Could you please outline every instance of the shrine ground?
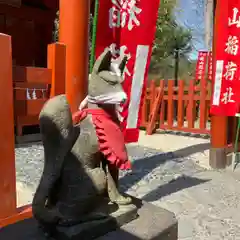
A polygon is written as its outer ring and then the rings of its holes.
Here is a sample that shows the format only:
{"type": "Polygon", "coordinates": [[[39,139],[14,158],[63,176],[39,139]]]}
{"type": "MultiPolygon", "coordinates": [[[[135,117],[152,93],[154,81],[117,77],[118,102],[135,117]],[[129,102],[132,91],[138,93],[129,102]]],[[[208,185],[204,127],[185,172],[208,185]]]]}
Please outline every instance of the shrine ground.
{"type": "MultiPolygon", "coordinates": [[[[142,131],[139,144],[133,144],[128,146],[130,156],[133,158],[133,172],[121,173],[121,183],[122,189],[133,195],[169,210],[175,213],[179,221],[179,240],[240,240],[240,168],[233,173],[230,169],[219,171],[211,170],[208,165],[208,161],[209,139],[191,137],[157,133],[151,136],[147,136],[142,131]]],[[[17,178],[18,200],[19,205],[30,203],[32,199],[32,195],[38,183],[43,165],[43,149],[40,143],[38,144],[30,144],[16,147],[16,158],[17,178]]]]}

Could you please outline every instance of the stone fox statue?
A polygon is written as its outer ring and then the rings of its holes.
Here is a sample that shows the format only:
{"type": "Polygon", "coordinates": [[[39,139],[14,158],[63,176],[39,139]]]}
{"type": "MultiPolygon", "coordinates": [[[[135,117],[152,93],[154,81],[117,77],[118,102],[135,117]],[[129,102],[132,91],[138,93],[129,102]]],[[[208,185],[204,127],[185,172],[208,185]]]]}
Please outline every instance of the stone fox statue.
{"type": "Polygon", "coordinates": [[[120,123],[117,112],[117,107],[126,99],[126,95],[123,90],[121,85],[122,81],[122,75],[126,62],[126,58],[118,65],[111,64],[112,54],[107,48],[96,61],[93,70],[89,79],[89,90],[88,95],[81,104],[78,112],[72,115],[68,104],[65,95],[56,96],[48,101],[43,108],[40,114],[39,118],[45,157],[44,160],[44,167],[39,185],[34,196],[32,207],[34,216],[42,225],[70,225],[93,220],[101,219],[108,216],[103,216],[93,211],[100,204],[101,200],[108,197],[110,201],[120,205],[131,204],[131,198],[125,197],[119,193],[117,184],[118,178],[118,169],[130,169],[130,164],[127,154],[122,133],[120,129],[120,123]]]}

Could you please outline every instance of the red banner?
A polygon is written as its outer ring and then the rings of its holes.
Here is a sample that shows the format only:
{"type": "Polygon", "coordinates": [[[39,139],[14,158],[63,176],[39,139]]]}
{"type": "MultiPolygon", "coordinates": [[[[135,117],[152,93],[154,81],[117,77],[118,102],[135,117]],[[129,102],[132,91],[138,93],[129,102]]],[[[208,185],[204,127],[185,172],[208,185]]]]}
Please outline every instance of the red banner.
{"type": "Polygon", "coordinates": [[[213,72],[213,63],[212,52],[210,51],[208,55],[208,80],[212,80],[213,72]]]}
{"type": "Polygon", "coordinates": [[[205,78],[206,68],[208,53],[207,51],[199,51],[198,54],[198,58],[196,68],[196,80],[200,80],[200,81],[205,78]]]}
{"type": "Polygon", "coordinates": [[[216,46],[216,57],[214,65],[214,86],[212,100],[211,113],[215,115],[230,116],[234,116],[238,111],[240,96],[240,51],[239,46],[240,42],[240,14],[239,10],[240,6],[240,0],[231,1],[229,0],[220,0],[218,3],[218,15],[216,21],[216,46]]]}
{"type": "Polygon", "coordinates": [[[100,0],[97,31],[96,54],[97,57],[103,52],[106,47],[110,47],[111,50],[116,62],[126,56],[128,57],[128,62],[124,72],[124,82],[123,86],[128,96],[128,101],[123,107],[122,111],[124,132],[126,142],[134,142],[138,141],[140,120],[140,108],[143,98],[143,94],[145,91],[146,83],[152,50],[152,46],[155,35],[157,18],[158,16],[159,0],[151,0],[151,5],[148,0],[100,0]]]}

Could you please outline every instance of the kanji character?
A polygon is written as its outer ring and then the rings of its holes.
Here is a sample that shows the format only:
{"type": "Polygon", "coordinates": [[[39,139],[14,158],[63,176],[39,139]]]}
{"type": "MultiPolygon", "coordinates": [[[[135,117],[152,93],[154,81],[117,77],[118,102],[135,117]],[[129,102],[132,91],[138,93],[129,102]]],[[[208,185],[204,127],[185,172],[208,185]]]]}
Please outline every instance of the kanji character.
{"type": "Polygon", "coordinates": [[[222,96],[221,102],[223,102],[225,104],[229,103],[233,103],[235,102],[232,98],[234,94],[231,87],[229,87],[227,88],[225,93],[223,93],[223,98],[222,96]]]}
{"type": "Polygon", "coordinates": [[[230,63],[229,61],[225,68],[226,70],[225,75],[224,73],[224,77],[227,79],[225,80],[229,80],[232,81],[234,78],[235,73],[237,69],[237,64],[233,63],[235,62],[230,61],[230,63]]]}
{"type": "Polygon", "coordinates": [[[199,65],[199,69],[203,70],[204,69],[203,65],[199,65]]]}
{"type": "Polygon", "coordinates": [[[239,41],[237,37],[235,36],[230,36],[229,35],[228,40],[226,44],[225,52],[227,52],[229,54],[233,55],[237,55],[239,47],[238,42],[239,44],[239,41]]]}
{"type": "Polygon", "coordinates": [[[229,16],[228,20],[228,24],[229,26],[233,25],[237,25],[236,26],[238,29],[240,26],[240,18],[238,15],[239,10],[239,9],[235,7],[234,9],[233,7],[233,15],[232,20],[229,16]],[[238,16],[238,20],[237,17],[237,15],[238,16]]]}
{"type": "Polygon", "coordinates": [[[138,8],[136,5],[137,0],[111,0],[113,5],[111,9],[109,11],[109,26],[110,28],[119,27],[125,27],[127,24],[128,30],[132,31],[131,30],[133,29],[134,25],[136,26],[140,26],[140,22],[137,17],[142,11],[142,9],[138,8]]]}

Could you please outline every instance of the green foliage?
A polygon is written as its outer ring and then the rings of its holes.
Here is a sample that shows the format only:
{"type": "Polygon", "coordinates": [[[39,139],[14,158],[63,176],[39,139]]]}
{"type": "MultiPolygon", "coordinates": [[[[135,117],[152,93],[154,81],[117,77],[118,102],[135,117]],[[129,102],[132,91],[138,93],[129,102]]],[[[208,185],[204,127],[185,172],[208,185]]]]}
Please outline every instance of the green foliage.
{"type": "MultiPolygon", "coordinates": [[[[158,16],[156,28],[156,37],[153,45],[153,49],[149,77],[153,76],[158,78],[165,79],[173,79],[176,68],[176,61],[178,61],[179,67],[178,73],[179,79],[187,80],[193,78],[193,74],[195,71],[195,62],[190,61],[187,55],[192,49],[192,33],[190,30],[179,25],[176,21],[174,14],[176,4],[176,0],[161,0],[160,6],[158,12],[158,16]],[[176,60],[176,51],[178,51],[179,55],[176,60]]],[[[56,16],[55,25],[55,29],[53,33],[53,37],[55,41],[58,41],[59,27],[59,11],[56,16]]],[[[90,17],[89,48],[89,54],[91,51],[92,24],[93,21],[92,14],[90,17]]]]}
{"type": "Polygon", "coordinates": [[[53,38],[54,42],[58,42],[59,38],[59,11],[57,11],[56,16],[54,23],[54,25],[53,38]]]}
{"type": "Polygon", "coordinates": [[[150,74],[158,75],[159,78],[169,79],[170,78],[174,78],[175,68],[176,70],[176,64],[179,64],[179,70],[178,72],[179,78],[191,78],[194,70],[193,66],[194,64],[188,58],[188,53],[190,53],[192,49],[192,34],[190,30],[179,25],[176,21],[174,14],[176,0],[162,0],[160,6],[158,13],[159,15],[157,22],[156,31],[156,36],[155,41],[153,46],[153,50],[150,69],[150,74]],[[175,53],[178,51],[178,54],[175,53]]]}

